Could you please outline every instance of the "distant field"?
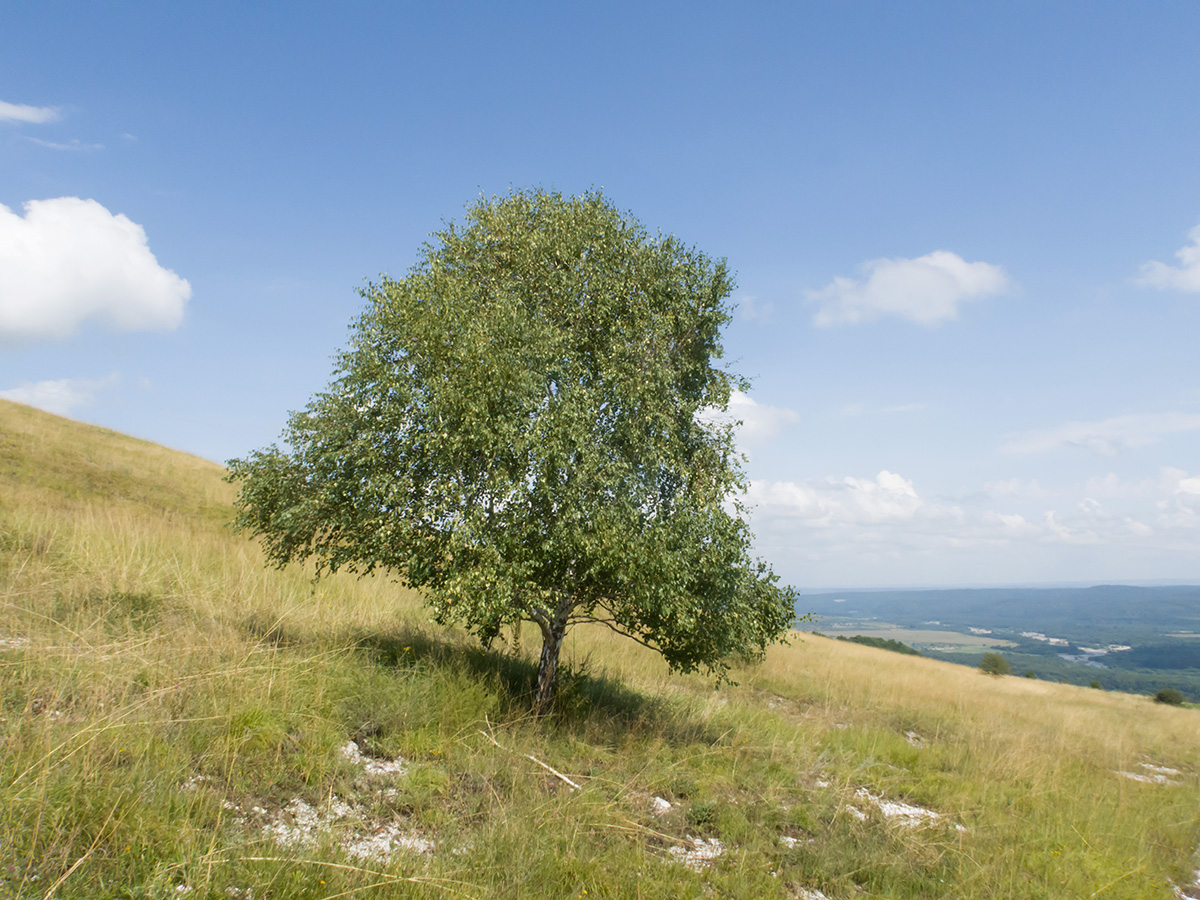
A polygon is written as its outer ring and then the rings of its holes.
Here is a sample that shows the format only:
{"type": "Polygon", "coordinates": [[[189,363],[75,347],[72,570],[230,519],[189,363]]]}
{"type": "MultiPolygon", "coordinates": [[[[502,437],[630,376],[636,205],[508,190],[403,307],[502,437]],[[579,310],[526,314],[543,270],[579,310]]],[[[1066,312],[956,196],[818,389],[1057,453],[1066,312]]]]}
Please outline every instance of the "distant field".
{"type": "Polygon", "coordinates": [[[913,629],[885,623],[874,623],[868,626],[836,624],[815,629],[831,635],[859,635],[896,640],[919,649],[925,646],[959,646],[973,650],[998,647],[1006,648],[1017,646],[1014,642],[997,638],[993,635],[975,635],[956,632],[927,629],[913,629]]]}

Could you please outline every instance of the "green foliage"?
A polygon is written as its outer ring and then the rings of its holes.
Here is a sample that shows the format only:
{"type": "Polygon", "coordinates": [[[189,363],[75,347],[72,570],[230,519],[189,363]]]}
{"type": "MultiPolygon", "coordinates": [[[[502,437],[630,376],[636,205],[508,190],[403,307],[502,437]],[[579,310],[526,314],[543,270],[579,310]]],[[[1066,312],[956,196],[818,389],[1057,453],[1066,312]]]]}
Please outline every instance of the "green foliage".
{"type": "Polygon", "coordinates": [[[1010,664],[1000,653],[994,652],[988,652],[983,655],[978,667],[981,672],[992,675],[1006,675],[1011,674],[1012,668],[1010,664]]]}
{"type": "Polygon", "coordinates": [[[1167,688],[1158,691],[1154,696],[1155,702],[1171,705],[1182,705],[1184,698],[1179,690],[1171,688],[1167,688]]]}
{"type": "Polygon", "coordinates": [[[908,655],[921,656],[920,652],[912,647],[894,639],[888,639],[865,635],[854,635],[850,636],[838,635],[837,640],[851,642],[908,655]]]}
{"type": "Polygon", "coordinates": [[[461,622],[486,642],[522,620],[538,624],[544,641],[537,705],[544,710],[551,698],[562,636],[570,624],[594,620],[658,649],[674,670],[726,672],[729,658],[761,655],[793,623],[794,594],[749,555],[750,535],[736,499],[745,485],[730,423],[713,423],[742,379],[712,363],[721,356],[720,329],[728,320],[732,278],[724,265],[668,236],[652,236],[596,193],[574,198],[529,189],[472,205],[464,223],[436,234],[406,278],[371,284],[361,292],[368,304],[339,360],[333,385],[292,418],[284,435],[289,451],[272,446],[228,465],[239,488],[237,527],[259,536],[275,565],[315,556],[318,571],[390,572],[424,591],[436,622],[461,622]]]}

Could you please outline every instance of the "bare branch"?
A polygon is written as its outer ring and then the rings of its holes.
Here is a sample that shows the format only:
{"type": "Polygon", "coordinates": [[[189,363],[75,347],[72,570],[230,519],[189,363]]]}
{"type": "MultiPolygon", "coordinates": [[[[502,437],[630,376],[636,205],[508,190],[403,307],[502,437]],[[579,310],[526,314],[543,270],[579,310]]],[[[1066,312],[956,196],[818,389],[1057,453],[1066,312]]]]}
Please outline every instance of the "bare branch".
{"type": "MultiPolygon", "coordinates": [[[[562,780],[574,790],[579,790],[580,786],[565,775],[529,754],[520,754],[545,769],[555,776],[562,780]]],[[[486,737],[490,742],[498,748],[511,753],[518,753],[500,745],[490,733],[480,730],[479,733],[486,737]]],[[[490,730],[491,724],[485,715],[485,721],[488,725],[490,730]]]]}

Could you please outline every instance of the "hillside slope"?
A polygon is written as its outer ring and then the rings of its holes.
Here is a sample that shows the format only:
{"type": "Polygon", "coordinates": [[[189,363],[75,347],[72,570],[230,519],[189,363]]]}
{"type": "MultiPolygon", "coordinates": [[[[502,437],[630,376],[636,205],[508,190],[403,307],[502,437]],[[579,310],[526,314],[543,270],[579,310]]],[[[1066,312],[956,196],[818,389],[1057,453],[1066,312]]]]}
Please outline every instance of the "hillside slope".
{"type": "Polygon", "coordinates": [[[1200,712],[1160,706],[1140,697],[979,674],[962,667],[805,635],[773,651],[764,664],[735,673],[741,686],[717,690],[701,678],[672,678],[652,652],[598,630],[575,633],[557,715],[547,723],[527,718],[533,634],[484,652],[460,634],[425,625],[418,596],[382,579],[313,581],[305,570],[265,570],[259,550],[226,528],[232,496],[218,465],[0,400],[0,894],[22,897],[610,897],[1169,898],[1192,881],[1200,829],[1200,712]]]}

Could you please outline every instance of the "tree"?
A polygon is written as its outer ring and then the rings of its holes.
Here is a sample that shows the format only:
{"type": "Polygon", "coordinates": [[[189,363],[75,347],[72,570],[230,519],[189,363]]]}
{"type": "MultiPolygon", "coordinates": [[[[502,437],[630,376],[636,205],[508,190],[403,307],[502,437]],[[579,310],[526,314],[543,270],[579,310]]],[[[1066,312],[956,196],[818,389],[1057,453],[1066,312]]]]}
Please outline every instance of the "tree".
{"type": "Polygon", "coordinates": [[[318,571],[386,572],[423,591],[435,622],[459,622],[487,642],[504,626],[533,621],[543,637],[534,705],[540,714],[550,710],[563,636],[575,622],[597,622],[660,651],[673,670],[726,674],[731,657],[759,657],[794,622],[794,592],[749,554],[750,536],[739,497],[746,486],[730,423],[718,420],[742,378],[713,363],[721,357],[720,330],[730,317],[731,276],[726,267],[670,236],[652,235],[596,192],[574,198],[527,189],[473,204],[461,225],[450,224],[422,248],[417,264],[401,280],[385,277],[360,291],[367,304],[337,362],[333,384],[292,417],[284,433],[288,451],[273,445],[230,463],[230,480],[240,485],[236,526],[261,538],[272,564],[315,557],[318,571]]]}
{"type": "Polygon", "coordinates": [[[979,665],[979,670],[984,673],[998,676],[1011,674],[1012,670],[1010,663],[998,652],[987,652],[983,656],[979,665]]]}

